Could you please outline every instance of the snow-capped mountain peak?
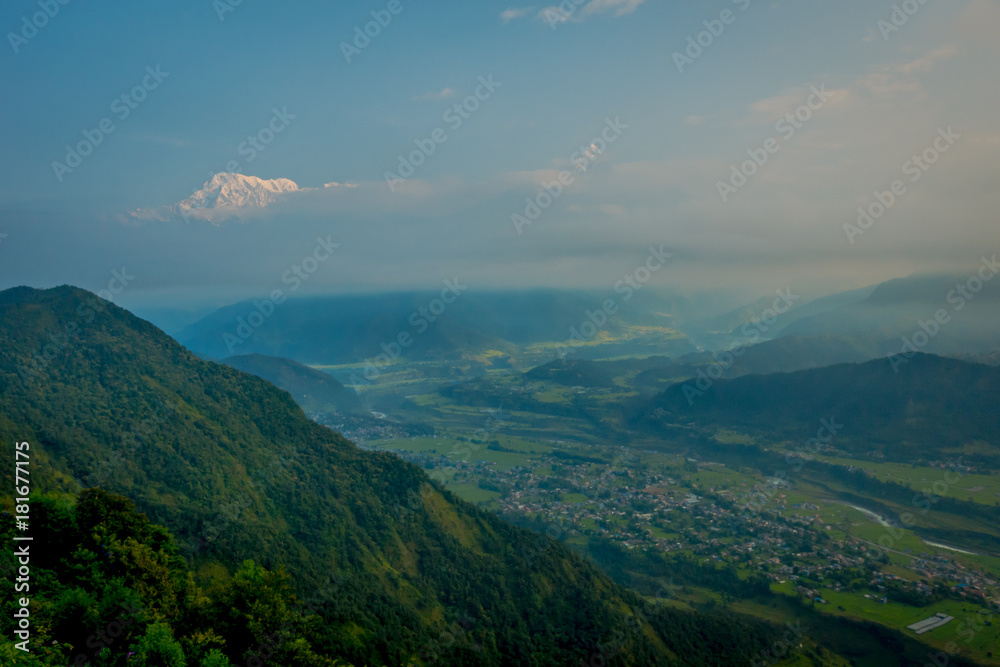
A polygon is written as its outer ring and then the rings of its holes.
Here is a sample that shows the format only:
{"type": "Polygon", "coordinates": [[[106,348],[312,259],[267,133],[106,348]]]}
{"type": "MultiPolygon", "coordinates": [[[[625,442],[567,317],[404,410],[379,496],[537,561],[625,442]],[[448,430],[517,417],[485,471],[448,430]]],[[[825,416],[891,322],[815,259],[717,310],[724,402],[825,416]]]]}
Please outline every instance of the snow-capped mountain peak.
{"type": "Polygon", "coordinates": [[[167,220],[175,217],[194,218],[214,222],[265,208],[291,194],[304,191],[294,182],[285,178],[267,180],[237,173],[219,172],[188,198],[173,205],[152,209],[141,209],[131,212],[131,218],[139,220],[167,220]]]}
{"type": "Polygon", "coordinates": [[[283,178],[268,180],[236,173],[223,173],[217,174],[198,191],[178,205],[193,208],[215,208],[226,207],[241,208],[250,207],[263,208],[278,200],[285,194],[299,191],[299,186],[293,181],[283,178]]]}

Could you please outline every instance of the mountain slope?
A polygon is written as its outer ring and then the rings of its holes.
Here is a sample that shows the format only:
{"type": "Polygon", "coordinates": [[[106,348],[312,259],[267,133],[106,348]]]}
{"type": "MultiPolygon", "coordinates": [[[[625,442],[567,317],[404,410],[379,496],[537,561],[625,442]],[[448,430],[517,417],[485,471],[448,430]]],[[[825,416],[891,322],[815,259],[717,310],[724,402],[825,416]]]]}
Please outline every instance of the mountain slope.
{"type": "MultiPolygon", "coordinates": [[[[659,608],[641,611],[641,602],[557,543],[514,527],[476,509],[430,483],[422,471],[390,455],[360,451],[337,434],[308,420],[288,394],[259,379],[220,364],[203,362],[148,323],[79,289],[64,287],[43,291],[21,288],[0,292],[0,439],[32,442],[34,491],[77,491],[94,484],[129,497],[154,521],[168,527],[179,538],[183,554],[206,566],[217,561],[231,567],[248,557],[270,568],[283,564],[294,574],[299,591],[319,590],[332,580],[342,583],[322,603],[324,641],[316,649],[361,664],[468,664],[468,647],[478,646],[477,665],[571,665],[599,656],[609,664],[744,664],[771,643],[769,632],[721,617],[704,619],[659,608]],[[468,619],[462,642],[442,640],[458,619],[468,619]],[[699,628],[710,628],[713,636],[692,644],[699,628]]],[[[13,488],[11,457],[4,457],[0,470],[5,489],[13,488]]]]}
{"type": "Polygon", "coordinates": [[[298,405],[308,413],[331,413],[346,414],[362,410],[361,401],[355,393],[331,376],[289,359],[270,357],[262,355],[247,355],[227,358],[221,361],[226,365],[261,378],[289,392],[298,405]]]}
{"type": "MultiPolygon", "coordinates": [[[[785,336],[747,347],[726,370],[726,377],[754,374],[784,373],[845,363],[859,363],[886,356],[894,351],[889,343],[870,338],[826,335],[805,337],[785,336]]],[[[714,357],[710,363],[719,363],[714,357]]]]}
{"type": "Polygon", "coordinates": [[[842,424],[831,444],[859,455],[876,454],[898,462],[939,461],[960,456],[994,467],[1000,463],[1000,416],[995,407],[1000,401],[1000,369],[931,355],[918,354],[895,370],[887,359],[785,373],[715,380],[706,385],[705,379],[673,384],[643,408],[637,422],[648,425],[692,423],[744,428],[802,440],[815,437],[822,418],[842,424]]]}
{"type": "Polygon", "coordinates": [[[722,373],[722,377],[731,378],[751,374],[785,373],[846,363],[859,363],[886,356],[894,351],[891,343],[867,337],[827,336],[785,336],[746,347],[735,347],[732,351],[724,350],[716,353],[702,352],[686,355],[671,362],[654,365],[642,370],[636,379],[637,386],[664,388],[682,379],[695,377],[700,373],[722,373]]]}

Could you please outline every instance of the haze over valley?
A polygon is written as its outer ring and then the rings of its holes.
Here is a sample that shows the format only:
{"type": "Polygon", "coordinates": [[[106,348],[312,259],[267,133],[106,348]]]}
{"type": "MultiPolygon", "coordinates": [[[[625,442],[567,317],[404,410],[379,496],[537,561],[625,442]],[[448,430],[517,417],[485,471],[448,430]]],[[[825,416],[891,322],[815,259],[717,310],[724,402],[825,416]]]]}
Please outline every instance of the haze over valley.
{"type": "Polygon", "coordinates": [[[11,0],[0,9],[5,31],[0,176],[0,578],[0,664],[195,667],[695,666],[879,667],[1000,665],[1000,236],[998,226],[1000,7],[995,0],[660,3],[644,0],[576,0],[552,6],[484,3],[193,1],[96,5],[49,0],[11,0]]]}

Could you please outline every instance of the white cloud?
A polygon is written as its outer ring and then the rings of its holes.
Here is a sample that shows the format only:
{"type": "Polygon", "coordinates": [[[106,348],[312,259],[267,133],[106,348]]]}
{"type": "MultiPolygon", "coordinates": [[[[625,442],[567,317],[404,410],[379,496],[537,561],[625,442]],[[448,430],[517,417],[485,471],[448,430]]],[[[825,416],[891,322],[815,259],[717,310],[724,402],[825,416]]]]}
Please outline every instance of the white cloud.
{"type": "MultiPolygon", "coordinates": [[[[957,56],[959,50],[953,45],[946,45],[931,50],[915,60],[876,67],[846,87],[835,89],[817,85],[829,98],[823,105],[823,113],[828,113],[832,107],[850,107],[855,111],[868,107],[873,103],[893,105],[927,100],[927,91],[917,75],[928,73],[936,66],[957,56]]],[[[737,121],[737,125],[752,124],[771,124],[805,103],[812,93],[813,86],[803,85],[788,89],[776,95],[750,103],[750,117],[737,121]]]]}
{"type": "Polygon", "coordinates": [[[437,92],[431,92],[420,95],[413,98],[414,101],[434,101],[448,99],[454,97],[458,94],[455,90],[449,87],[447,87],[437,92]]]}
{"type": "Polygon", "coordinates": [[[509,8],[500,13],[500,17],[504,25],[513,20],[521,18],[529,14],[533,9],[533,7],[526,7],[522,8],[509,8]]]}
{"type": "Polygon", "coordinates": [[[771,124],[791,113],[795,112],[799,107],[810,101],[814,104],[822,104],[821,110],[845,104],[851,98],[851,91],[847,89],[828,89],[824,86],[797,86],[771,97],[758,100],[750,104],[751,116],[740,123],[754,123],[771,124]],[[822,101],[813,90],[814,87],[826,96],[826,100],[822,101]]]}
{"type": "Polygon", "coordinates": [[[929,72],[937,63],[952,59],[958,52],[956,45],[947,45],[942,47],[932,50],[920,58],[902,65],[897,68],[900,73],[909,75],[915,72],[929,72]]]}
{"type": "Polygon", "coordinates": [[[906,101],[911,103],[915,101],[926,101],[928,93],[917,75],[928,73],[939,64],[950,60],[958,55],[958,49],[953,45],[946,45],[930,51],[915,60],[900,64],[892,64],[881,66],[860,79],[857,83],[856,90],[859,99],[890,103],[906,101]]]}
{"type": "Polygon", "coordinates": [[[581,22],[592,16],[612,12],[616,18],[634,13],[645,0],[591,0],[581,8],[571,0],[560,5],[554,5],[546,7],[539,11],[536,18],[553,26],[568,22],[581,22]]]}
{"type": "Polygon", "coordinates": [[[567,12],[565,12],[557,6],[549,6],[540,10],[536,17],[538,20],[546,22],[553,26],[564,23],[570,20],[571,14],[567,12]]]}
{"type": "Polygon", "coordinates": [[[646,0],[593,0],[583,8],[584,13],[589,15],[613,11],[615,16],[623,16],[633,13],[646,0]]]}

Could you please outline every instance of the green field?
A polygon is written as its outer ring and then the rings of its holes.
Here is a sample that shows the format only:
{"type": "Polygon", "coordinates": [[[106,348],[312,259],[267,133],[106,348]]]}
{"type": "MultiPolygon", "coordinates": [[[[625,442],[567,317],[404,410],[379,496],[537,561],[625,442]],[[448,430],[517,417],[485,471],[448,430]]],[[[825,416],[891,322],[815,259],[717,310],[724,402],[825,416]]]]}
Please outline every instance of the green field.
{"type": "MultiPolygon", "coordinates": [[[[820,587],[820,594],[829,604],[816,606],[824,613],[856,619],[870,620],[901,631],[915,638],[919,636],[905,627],[940,612],[953,616],[954,620],[941,627],[920,635],[919,640],[941,650],[952,641],[962,648],[962,655],[986,662],[992,657],[991,652],[1000,645],[1000,615],[981,606],[968,602],[945,600],[923,607],[913,607],[890,601],[883,604],[877,599],[864,598],[866,593],[876,597],[877,593],[872,591],[840,592],[820,587]]],[[[791,581],[772,586],[774,591],[795,597],[794,585],[791,581]]]]}
{"type": "Polygon", "coordinates": [[[874,462],[829,457],[817,456],[818,460],[841,465],[862,466],[878,479],[908,486],[916,491],[994,506],[1000,506],[1000,477],[991,475],[961,474],[936,468],[907,465],[896,463],[874,462]],[[957,474],[958,480],[954,482],[957,474]]]}
{"type": "Polygon", "coordinates": [[[474,484],[463,483],[461,484],[448,484],[447,488],[464,500],[475,504],[482,503],[486,503],[497,498],[500,494],[497,492],[480,488],[474,484]]]}

